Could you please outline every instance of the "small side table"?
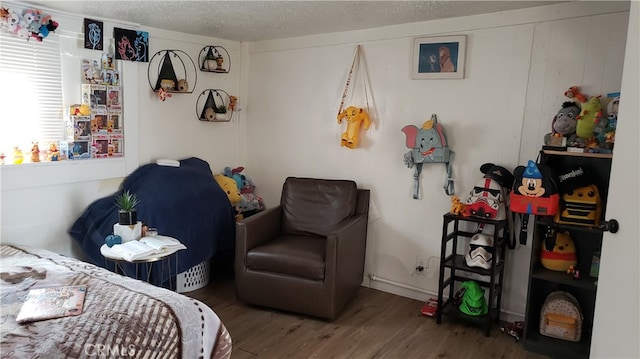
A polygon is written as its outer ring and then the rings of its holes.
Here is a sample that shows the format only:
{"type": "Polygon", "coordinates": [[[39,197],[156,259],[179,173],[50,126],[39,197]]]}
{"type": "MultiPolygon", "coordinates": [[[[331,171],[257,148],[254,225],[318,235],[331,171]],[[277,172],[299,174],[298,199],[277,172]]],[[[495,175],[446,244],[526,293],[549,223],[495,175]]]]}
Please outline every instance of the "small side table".
{"type": "MultiPolygon", "coordinates": [[[[146,278],[143,279],[149,283],[162,287],[163,277],[159,283],[152,283],[152,276],[151,276],[154,263],[159,262],[161,277],[164,272],[165,261],[169,272],[169,289],[173,291],[172,278],[178,275],[178,261],[177,252],[185,248],[166,250],[160,253],[154,253],[144,257],[131,261],[127,260],[104,243],[99,250],[105,259],[105,267],[109,269],[108,263],[113,262],[113,271],[118,274],[127,275],[121,264],[127,263],[135,265],[135,279],[143,280],[140,274],[140,266],[144,266],[146,270],[146,278]],[[175,256],[175,273],[172,273],[171,258],[175,256]]],[[[179,242],[177,239],[173,238],[175,241],[179,242]]]]}

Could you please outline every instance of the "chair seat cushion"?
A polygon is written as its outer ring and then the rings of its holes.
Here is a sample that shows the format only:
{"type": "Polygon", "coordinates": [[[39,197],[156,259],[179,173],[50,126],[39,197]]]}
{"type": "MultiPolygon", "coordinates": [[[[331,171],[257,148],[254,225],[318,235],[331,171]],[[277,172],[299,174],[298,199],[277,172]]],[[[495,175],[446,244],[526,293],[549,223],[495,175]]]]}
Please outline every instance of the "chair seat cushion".
{"type": "Polygon", "coordinates": [[[276,273],[315,280],[324,280],[325,262],[326,241],[323,237],[300,236],[281,236],[253,248],[247,252],[245,264],[248,270],[257,271],[262,271],[276,273]]]}

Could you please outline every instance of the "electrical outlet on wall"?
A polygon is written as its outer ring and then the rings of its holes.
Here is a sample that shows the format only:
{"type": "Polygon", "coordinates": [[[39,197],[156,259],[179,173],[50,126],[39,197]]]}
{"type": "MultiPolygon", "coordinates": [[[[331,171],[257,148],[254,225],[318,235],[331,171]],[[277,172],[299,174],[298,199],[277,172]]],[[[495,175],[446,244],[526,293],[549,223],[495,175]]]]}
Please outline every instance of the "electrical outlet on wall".
{"type": "Polygon", "coordinates": [[[421,256],[417,256],[416,259],[415,273],[416,273],[420,275],[426,275],[427,270],[426,265],[425,258],[421,256]]]}

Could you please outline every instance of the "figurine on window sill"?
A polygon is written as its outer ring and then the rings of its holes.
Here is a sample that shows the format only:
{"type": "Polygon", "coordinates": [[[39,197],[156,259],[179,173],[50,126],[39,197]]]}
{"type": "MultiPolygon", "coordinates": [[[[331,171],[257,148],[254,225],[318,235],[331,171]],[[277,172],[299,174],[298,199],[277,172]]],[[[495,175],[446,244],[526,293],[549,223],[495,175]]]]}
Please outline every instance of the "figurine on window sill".
{"type": "Polygon", "coordinates": [[[33,145],[31,151],[31,162],[40,162],[40,152],[38,144],[38,142],[33,142],[33,145]]]}

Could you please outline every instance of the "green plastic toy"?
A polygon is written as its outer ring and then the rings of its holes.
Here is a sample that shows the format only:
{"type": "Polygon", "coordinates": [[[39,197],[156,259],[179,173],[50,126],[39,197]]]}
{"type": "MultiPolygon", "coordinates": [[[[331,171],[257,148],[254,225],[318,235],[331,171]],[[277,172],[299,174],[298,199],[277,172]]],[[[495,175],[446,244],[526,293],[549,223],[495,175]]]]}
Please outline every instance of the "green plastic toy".
{"type": "Polygon", "coordinates": [[[462,300],[459,306],[459,310],[470,316],[482,316],[488,314],[488,308],[486,300],[484,296],[484,291],[476,281],[466,281],[461,283],[462,289],[464,289],[464,293],[462,296],[462,300]]]}

